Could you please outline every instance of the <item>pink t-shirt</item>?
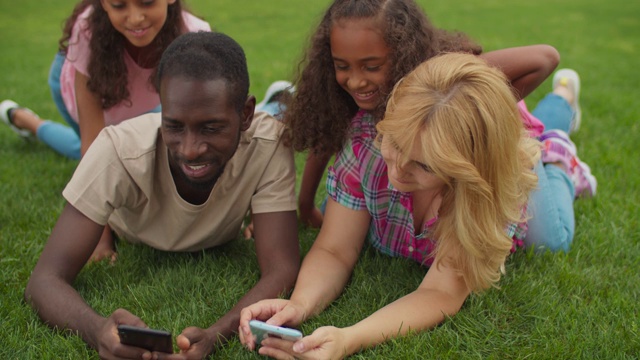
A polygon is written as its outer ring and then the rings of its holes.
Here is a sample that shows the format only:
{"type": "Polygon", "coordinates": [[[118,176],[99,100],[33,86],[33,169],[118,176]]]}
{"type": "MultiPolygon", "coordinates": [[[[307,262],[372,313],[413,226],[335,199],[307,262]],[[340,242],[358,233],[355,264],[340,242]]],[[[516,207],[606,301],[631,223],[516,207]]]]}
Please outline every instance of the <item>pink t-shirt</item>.
{"type": "Polygon", "coordinates": [[[521,118],[526,129],[531,137],[539,137],[543,133],[544,129],[544,124],[537,118],[529,112],[525,103],[523,99],[517,103],[520,112],[521,118]]]}
{"type": "MultiPolygon", "coordinates": [[[[89,46],[91,35],[88,25],[87,20],[93,8],[89,7],[83,13],[79,15],[73,28],[65,61],[62,68],[60,76],[61,94],[66,107],[73,119],[78,123],[78,112],[74,86],[76,70],[89,77],[88,69],[90,54],[89,46]]],[[[137,64],[125,50],[125,63],[128,75],[128,87],[131,102],[124,101],[104,111],[104,118],[105,126],[118,124],[123,121],[143,114],[157,107],[160,103],[159,96],[148,80],[155,69],[144,69],[137,64]]],[[[186,12],[182,12],[183,20],[188,32],[205,31],[210,31],[211,29],[208,23],[186,12]]]]}

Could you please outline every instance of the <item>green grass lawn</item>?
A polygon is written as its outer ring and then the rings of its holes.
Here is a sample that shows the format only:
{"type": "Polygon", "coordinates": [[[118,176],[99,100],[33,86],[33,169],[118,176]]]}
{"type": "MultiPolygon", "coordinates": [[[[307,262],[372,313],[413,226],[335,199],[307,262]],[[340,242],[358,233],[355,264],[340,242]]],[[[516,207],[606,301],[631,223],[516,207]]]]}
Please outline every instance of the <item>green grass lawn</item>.
{"type": "MultiPolygon", "coordinates": [[[[568,254],[515,253],[509,260],[500,287],[469,298],[458,315],[432,330],[392,341],[352,357],[358,359],[378,358],[393,359],[436,358],[623,359],[640,357],[640,324],[638,317],[640,290],[640,229],[638,225],[640,196],[640,108],[638,101],[640,42],[640,2],[623,0],[503,1],[493,0],[469,1],[425,0],[420,2],[438,26],[467,32],[488,50],[534,43],[549,43],[561,51],[561,67],[575,68],[582,77],[583,126],[574,136],[581,158],[589,164],[600,182],[596,198],[575,202],[577,228],[573,247],[568,254]]],[[[62,158],[41,144],[24,142],[2,125],[0,137],[0,359],[98,359],[97,353],[86,347],[81,338],[49,329],[22,300],[23,289],[64,203],[61,194],[77,163],[62,158]]],[[[117,264],[98,263],[84,269],[75,284],[84,298],[100,313],[107,315],[120,306],[131,310],[152,327],[168,329],[177,334],[188,325],[207,327],[224,314],[259,277],[252,242],[239,240],[221,248],[194,255],[163,253],[146,247],[121,244],[117,264]]],[[[311,0],[190,0],[192,10],[210,22],[216,30],[232,35],[246,50],[254,94],[260,99],[273,80],[290,78],[309,33],[329,1],[311,0]]],[[[9,98],[26,105],[44,117],[60,121],[46,83],[48,68],[56,50],[61,24],[75,3],[70,0],[0,0],[0,99],[9,98]]],[[[348,326],[418,286],[426,270],[405,260],[386,258],[367,248],[345,293],[324,313],[301,326],[305,334],[322,325],[348,326]]],[[[235,338],[214,357],[258,359],[258,354],[246,352],[235,338]]],[[[302,251],[307,252],[317,232],[300,228],[302,251]]],[[[530,108],[551,88],[548,80],[527,100],[530,108]]],[[[300,174],[304,155],[297,155],[300,174]]]]}

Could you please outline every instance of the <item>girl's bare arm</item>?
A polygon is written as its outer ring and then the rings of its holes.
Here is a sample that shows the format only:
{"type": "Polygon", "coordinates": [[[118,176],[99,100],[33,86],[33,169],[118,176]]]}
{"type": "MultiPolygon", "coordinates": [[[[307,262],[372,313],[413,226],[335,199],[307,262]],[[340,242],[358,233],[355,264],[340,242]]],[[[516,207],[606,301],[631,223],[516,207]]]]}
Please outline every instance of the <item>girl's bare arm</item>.
{"type": "Polygon", "coordinates": [[[560,60],[560,56],[557,50],[553,46],[541,44],[519,47],[509,48],[488,52],[480,55],[480,57],[486,60],[489,64],[502,70],[510,81],[519,100],[524,98],[536,89],[556,68],[560,60]]]}

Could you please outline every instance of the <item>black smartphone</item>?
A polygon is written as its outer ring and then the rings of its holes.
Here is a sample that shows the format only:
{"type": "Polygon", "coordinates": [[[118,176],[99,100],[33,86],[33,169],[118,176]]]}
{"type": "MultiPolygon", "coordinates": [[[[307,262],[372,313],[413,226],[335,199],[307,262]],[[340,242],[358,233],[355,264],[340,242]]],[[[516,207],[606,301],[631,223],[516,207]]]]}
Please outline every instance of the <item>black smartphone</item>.
{"type": "Polygon", "coordinates": [[[171,333],[166,331],[125,325],[118,325],[117,328],[121,343],[127,345],[134,346],[146,349],[150,351],[154,351],[166,353],[173,353],[173,349],[171,333]]]}

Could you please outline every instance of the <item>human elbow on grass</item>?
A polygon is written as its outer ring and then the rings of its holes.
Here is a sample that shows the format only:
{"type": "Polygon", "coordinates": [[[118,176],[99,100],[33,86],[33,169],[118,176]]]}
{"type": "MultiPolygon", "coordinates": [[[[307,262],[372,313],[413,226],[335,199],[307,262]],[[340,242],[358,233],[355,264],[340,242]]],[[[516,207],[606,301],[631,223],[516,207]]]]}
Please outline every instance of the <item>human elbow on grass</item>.
{"type": "Polygon", "coordinates": [[[539,156],[539,143],[525,132],[512,90],[504,74],[475,56],[462,54],[449,54],[432,58],[420,65],[400,82],[391,94],[384,118],[375,126],[378,136],[371,136],[370,117],[356,117],[352,123],[351,137],[339,153],[329,173],[327,187],[330,194],[323,227],[304,261],[290,300],[269,300],[260,302],[243,310],[240,322],[241,342],[250,349],[254,348],[247,326],[249,320],[256,318],[276,325],[295,326],[324,309],[338,297],[348,282],[366,237],[374,247],[388,254],[409,258],[430,267],[416,290],[383,307],[358,323],[342,329],[330,326],[321,327],[302,339],[295,342],[272,338],[263,339],[258,353],[280,359],[332,359],[341,358],[409,332],[431,329],[447,317],[456,314],[471,292],[487,289],[499,281],[507,257],[521,241],[522,231],[515,231],[527,221],[524,210],[537,181],[533,168],[539,156]]]}
{"type": "Polygon", "coordinates": [[[48,326],[76,332],[104,358],[200,359],[210,354],[237,331],[241,309],[260,300],[279,296],[292,288],[300,265],[295,192],[295,168],[292,149],[280,142],[283,125],[267,113],[254,114],[255,98],[249,94],[249,78],[244,52],[238,43],[222,33],[201,32],[181,35],[167,48],[160,61],[155,84],[161,98],[162,114],[148,114],[102,130],[81,161],[63,192],[67,202],[32,273],[25,291],[25,298],[48,326]],[[107,224],[122,240],[143,244],[162,251],[193,252],[216,247],[239,238],[243,219],[250,209],[254,219],[255,250],[261,278],[229,311],[208,328],[189,327],[176,337],[178,354],[159,353],[120,343],[117,328],[121,324],[146,327],[145,321],[123,308],[107,316],[98,313],[83,299],[72,285],[98,244],[107,224]],[[218,191],[233,188],[235,192],[218,191]]]}

